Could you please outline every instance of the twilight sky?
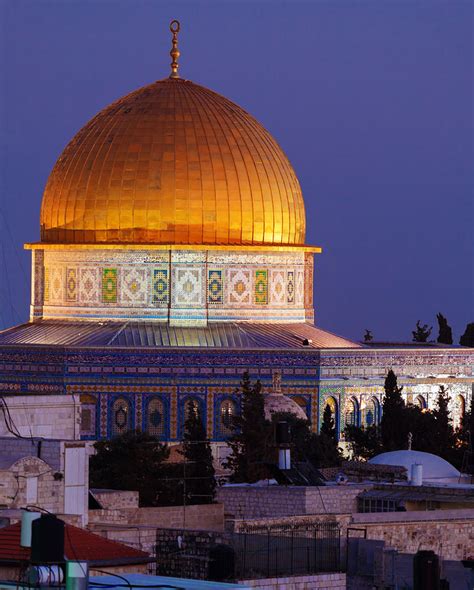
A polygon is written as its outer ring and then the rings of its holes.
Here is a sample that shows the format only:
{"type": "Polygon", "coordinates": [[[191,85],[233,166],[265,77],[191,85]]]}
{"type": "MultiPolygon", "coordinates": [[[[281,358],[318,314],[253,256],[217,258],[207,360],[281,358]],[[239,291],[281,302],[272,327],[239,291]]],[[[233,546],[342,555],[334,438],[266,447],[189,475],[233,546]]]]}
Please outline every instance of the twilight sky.
{"type": "Polygon", "coordinates": [[[170,19],[180,19],[180,74],[224,95],[252,113],[274,135],[288,155],[301,181],[307,212],[307,243],[323,246],[323,254],[316,257],[315,298],[317,325],[357,340],[370,327],[376,339],[409,340],[417,318],[432,325],[437,336],[436,311],[446,315],[454,330],[456,344],[468,321],[474,321],[473,86],[473,6],[471,0],[393,2],[389,0],[259,1],[174,2],[133,0],[0,0],[0,329],[27,319],[30,287],[29,253],[22,251],[23,242],[39,240],[39,214],[42,192],[49,173],[65,144],[95,113],[118,97],[169,74],[170,19]]]}

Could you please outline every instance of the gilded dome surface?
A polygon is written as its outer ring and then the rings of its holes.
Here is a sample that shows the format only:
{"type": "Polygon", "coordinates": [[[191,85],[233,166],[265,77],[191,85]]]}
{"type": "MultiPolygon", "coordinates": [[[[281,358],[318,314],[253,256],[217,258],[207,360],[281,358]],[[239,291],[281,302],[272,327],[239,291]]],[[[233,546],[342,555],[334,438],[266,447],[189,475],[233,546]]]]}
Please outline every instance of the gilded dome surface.
{"type": "Polygon", "coordinates": [[[73,244],[90,243],[249,245],[303,245],[305,238],[305,215],[303,198],[297,178],[285,154],[270,134],[247,112],[232,102],[208,89],[186,80],[170,78],[153,83],[123,97],[100,112],[78,132],[62,153],[52,171],[45,189],[41,211],[41,242],[73,244]]]}

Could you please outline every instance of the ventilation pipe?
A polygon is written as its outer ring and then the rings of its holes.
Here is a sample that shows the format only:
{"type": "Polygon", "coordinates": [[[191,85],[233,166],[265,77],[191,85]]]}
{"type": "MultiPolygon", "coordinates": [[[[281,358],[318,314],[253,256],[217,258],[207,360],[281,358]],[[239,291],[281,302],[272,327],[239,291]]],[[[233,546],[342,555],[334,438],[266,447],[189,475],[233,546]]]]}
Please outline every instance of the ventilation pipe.
{"type": "Polygon", "coordinates": [[[411,482],[410,480],[411,485],[416,486],[420,486],[422,485],[423,477],[423,468],[422,464],[419,464],[415,463],[411,465],[411,482]]]}

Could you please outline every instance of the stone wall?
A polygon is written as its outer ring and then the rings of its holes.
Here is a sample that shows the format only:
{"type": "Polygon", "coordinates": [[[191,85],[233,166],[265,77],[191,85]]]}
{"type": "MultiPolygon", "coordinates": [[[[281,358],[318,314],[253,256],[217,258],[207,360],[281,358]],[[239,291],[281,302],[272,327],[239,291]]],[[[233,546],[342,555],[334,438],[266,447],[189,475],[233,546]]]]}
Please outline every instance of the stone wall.
{"type": "Polygon", "coordinates": [[[345,550],[344,543],[348,529],[353,529],[348,533],[353,536],[364,536],[368,539],[385,541],[387,547],[405,553],[415,553],[419,550],[433,550],[441,559],[456,561],[467,559],[474,559],[474,509],[455,510],[358,514],[317,515],[294,516],[228,521],[229,530],[239,531],[248,524],[255,525],[294,524],[305,523],[309,524],[327,521],[337,522],[341,527],[341,535],[343,554],[345,550]]]}
{"type": "Polygon", "coordinates": [[[253,580],[243,580],[238,583],[262,590],[346,590],[346,573],[332,573],[330,574],[318,574],[302,576],[298,576],[274,578],[253,580]]]}
{"type": "Polygon", "coordinates": [[[178,531],[185,529],[195,529],[222,532],[224,528],[224,509],[222,504],[212,504],[208,505],[195,505],[187,506],[184,512],[183,507],[167,507],[109,510],[89,510],[89,529],[96,533],[113,540],[119,541],[136,548],[152,553],[155,549],[157,529],[170,529],[174,532],[169,534],[175,538],[178,531]]]}
{"type": "Polygon", "coordinates": [[[223,503],[226,516],[233,518],[258,518],[312,514],[327,514],[355,512],[357,508],[357,495],[362,491],[369,489],[373,486],[369,485],[328,486],[308,487],[291,486],[287,487],[281,486],[254,487],[244,486],[225,486],[218,489],[217,496],[218,501],[223,503]]]}
{"type": "Polygon", "coordinates": [[[419,550],[432,550],[443,559],[457,561],[465,559],[474,559],[474,509],[463,509],[423,512],[391,513],[353,514],[351,525],[363,528],[367,531],[367,538],[384,540],[387,546],[402,552],[414,554],[419,550]]]}
{"type": "Polygon", "coordinates": [[[209,552],[211,547],[224,542],[224,535],[219,533],[200,531],[183,531],[160,529],[156,535],[157,575],[161,575],[194,579],[209,579],[208,575],[210,563],[210,557],[209,552]]]}
{"type": "MultiPolygon", "coordinates": [[[[4,395],[13,421],[21,435],[27,437],[38,437],[61,440],[76,440],[80,438],[80,411],[79,396],[75,395],[68,396],[60,395],[7,395],[3,392],[0,384],[0,394],[4,395]]],[[[0,420],[0,437],[14,437],[8,430],[4,420],[0,420]]],[[[30,384],[32,388],[35,384],[30,384]]]]}
{"type": "Polygon", "coordinates": [[[28,506],[38,506],[56,514],[63,512],[64,506],[64,482],[55,478],[56,471],[44,461],[35,457],[25,457],[16,461],[10,468],[0,471],[0,479],[2,483],[0,487],[0,504],[7,508],[20,508],[28,506]]]}
{"type": "Polygon", "coordinates": [[[94,510],[89,510],[89,524],[98,526],[105,524],[122,524],[134,526],[140,525],[153,526],[159,528],[212,530],[222,531],[224,527],[224,507],[221,503],[214,504],[181,506],[157,507],[151,507],[131,509],[125,508],[120,509],[94,510]]]}
{"type": "Polygon", "coordinates": [[[94,497],[100,504],[104,510],[134,509],[138,509],[139,505],[139,492],[134,491],[108,490],[92,489],[90,491],[94,497]]]}

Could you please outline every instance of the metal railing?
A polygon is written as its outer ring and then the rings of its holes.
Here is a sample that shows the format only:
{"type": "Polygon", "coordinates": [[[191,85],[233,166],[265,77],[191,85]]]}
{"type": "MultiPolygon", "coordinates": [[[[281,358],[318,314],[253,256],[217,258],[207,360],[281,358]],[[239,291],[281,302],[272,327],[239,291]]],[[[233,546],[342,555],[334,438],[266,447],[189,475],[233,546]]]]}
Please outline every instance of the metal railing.
{"type": "Polygon", "coordinates": [[[232,534],[231,544],[235,552],[235,579],[242,579],[264,578],[291,575],[302,575],[321,572],[330,572],[341,571],[340,554],[340,529],[338,523],[327,523],[261,526],[257,525],[247,525],[238,532],[232,534]]]}

